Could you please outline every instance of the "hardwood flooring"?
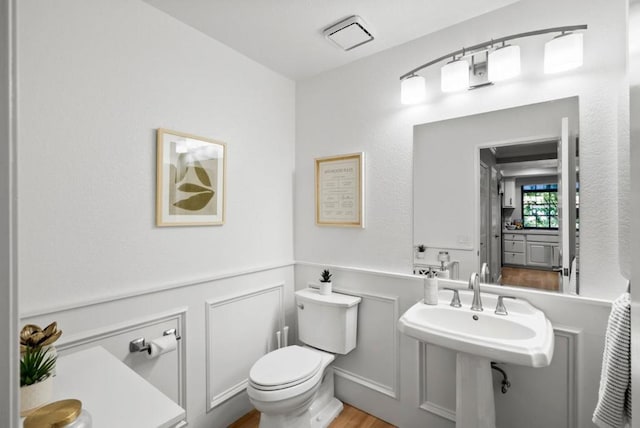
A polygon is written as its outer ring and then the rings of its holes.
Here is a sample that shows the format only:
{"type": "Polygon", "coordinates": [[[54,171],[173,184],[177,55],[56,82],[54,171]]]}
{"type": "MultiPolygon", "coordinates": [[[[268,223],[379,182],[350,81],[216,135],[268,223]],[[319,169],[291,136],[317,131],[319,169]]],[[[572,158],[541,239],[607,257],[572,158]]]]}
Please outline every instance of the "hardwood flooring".
{"type": "Polygon", "coordinates": [[[550,291],[559,291],[559,276],[557,272],[545,270],[523,268],[503,267],[502,270],[501,284],[506,285],[529,287],[550,291]]]}
{"type": "MultiPolygon", "coordinates": [[[[371,415],[345,403],[343,411],[338,416],[331,424],[328,428],[394,428],[396,427],[371,415]]],[[[229,428],[257,428],[259,424],[260,413],[255,409],[250,412],[229,426],[229,428]]]]}
{"type": "Polygon", "coordinates": [[[257,410],[254,409],[248,413],[237,420],[227,428],[257,428],[259,424],[260,414],[257,410]]]}

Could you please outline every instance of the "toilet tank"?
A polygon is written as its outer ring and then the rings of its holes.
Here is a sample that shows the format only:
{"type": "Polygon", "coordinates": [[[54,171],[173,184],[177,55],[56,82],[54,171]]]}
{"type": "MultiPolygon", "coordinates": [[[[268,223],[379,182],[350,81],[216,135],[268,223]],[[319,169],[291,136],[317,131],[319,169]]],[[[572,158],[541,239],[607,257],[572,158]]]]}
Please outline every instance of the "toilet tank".
{"type": "Polygon", "coordinates": [[[347,295],[334,292],[328,295],[321,295],[317,289],[308,288],[295,292],[296,298],[298,326],[298,337],[303,343],[328,352],[340,354],[347,354],[356,347],[358,304],[362,301],[360,297],[347,295]]]}

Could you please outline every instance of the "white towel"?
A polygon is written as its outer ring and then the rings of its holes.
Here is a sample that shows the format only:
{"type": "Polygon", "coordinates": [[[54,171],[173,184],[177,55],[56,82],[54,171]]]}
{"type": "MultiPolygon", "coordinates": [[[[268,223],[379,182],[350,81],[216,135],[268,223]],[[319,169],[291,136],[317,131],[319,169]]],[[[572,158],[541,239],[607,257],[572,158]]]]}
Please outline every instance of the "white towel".
{"type": "Polygon", "coordinates": [[[631,330],[630,309],[631,305],[629,293],[625,293],[613,302],[606,333],[598,403],[593,415],[593,421],[599,428],[620,428],[631,422],[631,382],[630,351],[630,336],[631,330]]]}

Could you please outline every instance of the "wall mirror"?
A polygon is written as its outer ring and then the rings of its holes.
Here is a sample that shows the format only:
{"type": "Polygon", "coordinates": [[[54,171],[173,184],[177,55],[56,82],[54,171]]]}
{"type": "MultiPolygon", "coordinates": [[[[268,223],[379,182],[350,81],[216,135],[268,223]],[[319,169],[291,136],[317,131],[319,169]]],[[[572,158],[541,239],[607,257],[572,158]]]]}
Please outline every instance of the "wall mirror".
{"type": "Polygon", "coordinates": [[[442,252],[447,251],[447,263],[454,266],[463,280],[472,272],[485,272],[485,282],[568,293],[579,293],[579,109],[577,97],[573,97],[419,125],[414,128],[414,246],[426,245],[426,255],[414,258],[414,273],[423,273],[431,267],[436,270],[443,268],[442,252]]]}

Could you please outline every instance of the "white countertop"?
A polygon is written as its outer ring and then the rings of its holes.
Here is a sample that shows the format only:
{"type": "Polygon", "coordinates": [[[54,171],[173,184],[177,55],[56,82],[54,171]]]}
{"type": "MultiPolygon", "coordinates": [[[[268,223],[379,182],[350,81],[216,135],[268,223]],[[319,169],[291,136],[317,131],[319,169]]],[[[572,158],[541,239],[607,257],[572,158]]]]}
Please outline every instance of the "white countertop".
{"type": "Polygon", "coordinates": [[[533,234],[542,235],[558,235],[558,231],[557,229],[553,230],[537,229],[517,229],[511,230],[507,229],[503,229],[502,233],[504,234],[508,234],[512,233],[517,234],[530,234],[535,235],[533,234]]]}
{"type": "Polygon", "coordinates": [[[170,399],[118,359],[103,348],[99,346],[59,357],[56,364],[56,376],[54,380],[53,401],[74,398],[81,400],[83,407],[91,414],[94,428],[104,428],[125,427],[166,428],[173,427],[185,418],[185,410],[170,399]]]}

